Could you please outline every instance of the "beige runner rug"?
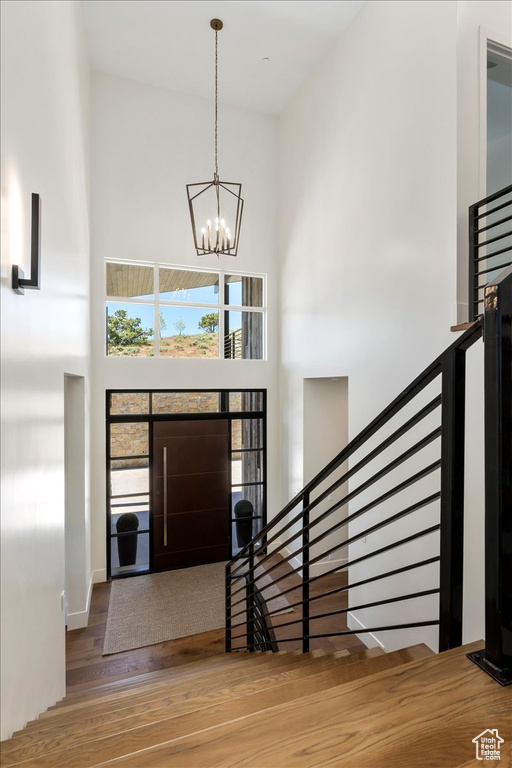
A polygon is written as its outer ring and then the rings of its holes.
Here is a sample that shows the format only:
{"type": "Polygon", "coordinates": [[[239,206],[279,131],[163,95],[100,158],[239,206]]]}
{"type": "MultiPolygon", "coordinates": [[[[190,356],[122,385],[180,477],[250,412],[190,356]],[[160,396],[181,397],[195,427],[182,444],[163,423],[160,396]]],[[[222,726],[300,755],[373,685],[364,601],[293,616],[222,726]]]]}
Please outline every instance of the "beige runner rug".
{"type": "MultiPolygon", "coordinates": [[[[105,655],[147,646],[220,628],[225,626],[225,562],[116,580],[112,582],[103,653],[105,655]]],[[[271,577],[263,575],[257,583],[266,602],[269,612],[277,611],[281,613],[292,611],[288,602],[277,587],[271,583],[271,577]]],[[[257,576],[263,573],[263,568],[256,568],[257,576]]]]}

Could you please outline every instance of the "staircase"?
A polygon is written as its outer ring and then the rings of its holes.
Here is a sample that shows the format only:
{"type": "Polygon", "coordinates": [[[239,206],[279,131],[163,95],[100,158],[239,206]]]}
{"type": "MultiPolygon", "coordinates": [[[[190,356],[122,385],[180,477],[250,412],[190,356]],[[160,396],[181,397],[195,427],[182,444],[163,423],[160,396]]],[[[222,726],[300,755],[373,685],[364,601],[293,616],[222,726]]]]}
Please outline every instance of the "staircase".
{"type": "Polygon", "coordinates": [[[351,655],[345,650],[333,654],[288,652],[272,653],[232,653],[102,686],[83,693],[72,694],[2,745],[2,767],[19,766],[26,768],[89,768],[107,765],[135,768],[237,768],[244,766],[258,768],[341,766],[411,768],[456,768],[474,764],[475,746],[471,741],[486,728],[496,728],[505,736],[500,765],[510,765],[512,754],[510,690],[497,685],[466,658],[466,653],[477,648],[477,644],[436,655],[422,645],[385,654],[378,648],[351,655]]]}

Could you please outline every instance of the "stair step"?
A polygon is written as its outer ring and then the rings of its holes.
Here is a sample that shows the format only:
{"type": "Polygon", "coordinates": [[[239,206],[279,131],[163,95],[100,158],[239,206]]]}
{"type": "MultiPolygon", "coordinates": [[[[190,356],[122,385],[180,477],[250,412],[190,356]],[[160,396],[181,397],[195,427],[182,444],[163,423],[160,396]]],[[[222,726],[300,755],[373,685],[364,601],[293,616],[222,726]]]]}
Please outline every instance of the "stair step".
{"type": "MultiPolygon", "coordinates": [[[[180,677],[168,675],[155,684],[146,684],[123,691],[116,691],[82,702],[70,702],[69,706],[50,710],[28,725],[23,731],[13,734],[14,738],[27,733],[39,733],[52,727],[55,722],[60,725],[75,721],[83,722],[84,718],[94,718],[103,713],[111,713],[113,709],[118,710],[137,702],[149,702],[173,692],[183,686],[189,691],[192,687],[224,681],[229,673],[230,679],[244,679],[248,677],[261,677],[269,669],[276,671],[281,669],[302,668],[310,665],[315,659],[311,654],[291,654],[271,657],[263,663],[259,663],[257,657],[251,654],[238,673],[231,666],[226,669],[218,668],[212,671],[206,665],[201,669],[195,671],[194,675],[181,675],[180,677]]],[[[343,651],[338,655],[326,657],[323,663],[328,666],[347,653],[343,651]]],[[[323,662],[321,657],[316,663],[323,662]]],[[[260,657],[260,662],[264,659],[260,657]]]]}
{"type": "Polygon", "coordinates": [[[123,710],[116,712],[95,713],[89,720],[81,719],[67,726],[58,719],[54,728],[39,734],[26,734],[12,741],[9,749],[4,752],[4,767],[40,755],[36,766],[43,768],[60,765],[59,760],[69,768],[82,768],[126,754],[126,744],[136,738],[138,749],[150,748],[162,739],[181,738],[196,731],[217,726],[227,721],[251,715],[269,706],[276,706],[374,673],[379,670],[406,663],[417,654],[425,653],[424,648],[415,650],[401,651],[386,655],[379,649],[372,649],[362,654],[348,655],[343,652],[335,656],[320,656],[303,666],[265,671],[263,677],[257,672],[242,680],[222,680],[200,688],[192,698],[186,685],[170,691],[165,699],[155,699],[151,702],[128,703],[123,710]]]}
{"type": "Polygon", "coordinates": [[[126,690],[133,689],[146,684],[150,685],[157,684],[161,681],[167,681],[169,677],[178,678],[203,674],[205,669],[224,669],[229,665],[241,663],[245,661],[255,665],[263,665],[267,663],[269,658],[273,656],[279,658],[292,654],[281,653],[273,654],[237,652],[230,654],[225,654],[174,667],[170,667],[141,675],[136,675],[119,681],[115,681],[88,688],[84,691],[72,692],[40,716],[44,717],[47,713],[51,713],[66,706],[71,703],[75,703],[99,700],[103,694],[108,695],[126,690]]]}
{"type": "MultiPolygon", "coordinates": [[[[493,726],[504,732],[506,723],[510,724],[510,691],[497,685],[465,657],[468,647],[390,668],[277,705],[267,702],[266,707],[245,716],[239,707],[230,721],[216,726],[208,721],[206,712],[201,712],[198,732],[178,736],[179,730],[163,729],[164,742],[144,749],[145,740],[132,730],[118,738],[125,756],[116,759],[115,768],[237,768],[271,768],[279,767],[308,768],[315,766],[356,765],[360,768],[383,766],[435,768],[454,768],[468,762],[466,757],[474,757],[472,740],[492,717],[493,726]],[[461,754],[461,744],[468,746],[461,754]]],[[[78,749],[66,754],[66,768],[95,764],[79,761],[78,749]]],[[[54,768],[59,762],[44,762],[44,768],[54,768]]],[[[105,760],[111,759],[110,745],[106,745],[105,760]]],[[[509,746],[501,764],[509,764],[509,746]]]]}

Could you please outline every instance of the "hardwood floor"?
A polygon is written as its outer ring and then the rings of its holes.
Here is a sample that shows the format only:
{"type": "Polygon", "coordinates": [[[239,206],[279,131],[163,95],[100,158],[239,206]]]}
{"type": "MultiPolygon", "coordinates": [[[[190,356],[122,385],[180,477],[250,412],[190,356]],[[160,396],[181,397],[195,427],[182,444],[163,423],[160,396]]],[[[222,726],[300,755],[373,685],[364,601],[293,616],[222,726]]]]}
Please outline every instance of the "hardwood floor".
{"type": "MultiPolygon", "coordinates": [[[[224,629],[217,630],[108,656],[102,655],[111,583],[102,583],[94,586],[88,627],[67,632],[67,692],[83,691],[100,684],[124,680],[135,676],[170,668],[219,655],[224,653],[224,629]]],[[[311,650],[322,649],[327,652],[346,649],[352,654],[366,649],[353,635],[312,641],[311,650]]],[[[278,585],[282,591],[293,588],[286,596],[290,604],[300,600],[300,580],[287,565],[275,571],[286,576],[278,585]]],[[[301,617],[300,608],[295,608],[293,613],[283,614],[273,619],[278,641],[297,636],[299,624],[280,629],[281,625],[301,617]]],[[[316,600],[311,605],[311,615],[332,611],[346,606],[346,592],[334,596],[316,600]]],[[[345,577],[339,574],[323,577],[312,585],[311,596],[317,595],[343,585],[345,577]]],[[[346,626],[344,613],[337,617],[318,620],[311,625],[315,632],[341,631],[346,626]]],[[[300,647],[300,642],[282,642],[281,649],[292,650],[300,647]]]]}
{"type": "Polygon", "coordinates": [[[224,654],[180,667],[171,675],[163,671],[71,695],[0,745],[3,768],[105,768],[112,765],[129,768],[326,768],[468,768],[476,763],[475,738],[499,733],[501,757],[485,761],[486,765],[512,766],[512,724],[509,689],[501,687],[465,657],[467,653],[481,647],[481,642],[436,655],[423,645],[384,654],[380,648],[353,655],[341,650],[335,654],[224,654]]]}

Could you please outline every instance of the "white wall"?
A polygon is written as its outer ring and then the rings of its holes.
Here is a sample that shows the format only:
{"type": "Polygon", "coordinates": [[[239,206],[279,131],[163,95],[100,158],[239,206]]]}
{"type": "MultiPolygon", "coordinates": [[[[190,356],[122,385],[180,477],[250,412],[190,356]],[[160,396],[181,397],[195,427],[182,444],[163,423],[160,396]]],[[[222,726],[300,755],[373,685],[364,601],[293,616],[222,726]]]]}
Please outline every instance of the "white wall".
{"type": "MultiPolygon", "coordinates": [[[[472,72],[457,71],[458,3],[380,1],[367,3],[342,36],[337,47],[294,98],[280,121],[280,188],[282,407],[283,504],[302,483],[302,380],[313,376],[348,376],[349,385],[349,434],[352,438],[454,339],[449,326],[455,321],[457,293],[457,89],[474,89],[472,72]]],[[[465,591],[465,641],[481,637],[481,453],[468,456],[468,482],[473,494],[467,504],[466,563],[477,563],[470,590],[465,591]]],[[[386,608],[381,624],[407,616],[411,622],[425,617],[425,608],[434,619],[437,601],[430,597],[427,605],[404,605],[406,610],[386,608]]],[[[435,629],[378,637],[387,648],[423,640],[436,647],[435,629]]],[[[399,529],[402,537],[436,521],[438,503],[399,529]]],[[[389,542],[389,532],[350,547],[351,558],[389,542]]],[[[358,590],[357,603],[387,596],[379,585],[358,590]]],[[[436,570],[419,574],[417,590],[437,586],[436,570]]],[[[428,558],[436,550],[435,541],[421,539],[416,548],[417,555],[428,558]]],[[[418,469],[433,459],[431,448],[410,464],[418,469]]],[[[506,3],[466,3],[474,8],[472,25],[481,9],[506,3]]],[[[380,560],[381,570],[398,565],[396,553],[380,560]]],[[[435,476],[423,484],[425,496],[440,486],[435,476]]],[[[415,583],[413,579],[393,585],[402,591],[415,583]]],[[[370,575],[371,568],[363,565],[356,576],[370,575]]],[[[474,166],[474,154],[458,159],[474,166]]],[[[469,433],[479,436],[479,424],[470,425],[469,433]]],[[[405,503],[391,505],[389,513],[405,508],[405,503]]],[[[471,370],[479,371],[477,352],[471,370]]],[[[478,392],[470,392],[471,402],[478,402],[478,392]]],[[[364,625],[370,614],[357,614],[364,625]]]]}
{"type": "MultiPolygon", "coordinates": [[[[348,378],[329,377],[325,378],[304,378],[304,418],[303,439],[304,483],[311,481],[339,451],[341,446],[348,442],[348,378]]],[[[346,549],[340,546],[346,538],[346,529],[329,534],[321,543],[310,546],[310,558],[315,559],[331,548],[339,547],[327,557],[323,557],[309,568],[311,576],[318,575],[346,561],[347,554],[346,549]]],[[[347,491],[347,483],[329,494],[326,500],[316,505],[310,515],[310,520],[314,520],[345,495],[347,491]]],[[[311,496],[312,502],[348,469],[344,464],[324,483],[319,485],[317,489],[311,496]]],[[[311,539],[325,532],[332,524],[332,518],[328,518],[324,523],[319,523],[311,539]]],[[[343,517],[343,513],[347,511],[345,507],[337,513],[337,517],[343,517]]]]}
{"type": "Polygon", "coordinates": [[[95,581],[105,578],[105,390],[109,388],[210,388],[265,387],[269,390],[268,415],[269,516],[277,511],[277,345],[278,325],[277,306],[277,118],[221,105],[219,113],[219,165],[221,178],[241,182],[245,206],[238,257],[197,257],[193,247],[185,184],[213,177],[213,102],[100,73],[92,74],[92,298],[93,400],[93,565],[95,581]],[[268,275],[268,361],[233,361],[190,359],[105,357],[105,258],[136,260],[264,273],[268,275]]]}
{"type": "Polygon", "coordinates": [[[465,322],[468,317],[468,281],[467,277],[468,239],[467,213],[469,206],[486,196],[486,159],[485,90],[487,73],[486,68],[486,37],[512,48],[512,3],[508,0],[496,0],[484,2],[472,0],[457,0],[457,200],[458,278],[457,282],[458,304],[458,322],[465,322]]]}
{"type": "Polygon", "coordinates": [[[2,271],[1,293],[2,347],[2,458],[1,613],[2,740],[65,694],[64,615],[60,602],[64,586],[64,373],[88,377],[89,311],[87,161],[87,125],[88,71],[77,6],[70,1],[32,2],[2,2],[2,271]],[[29,273],[30,260],[30,193],[39,192],[42,199],[42,254],[41,289],[18,296],[10,288],[11,265],[18,262],[29,273]]]}

